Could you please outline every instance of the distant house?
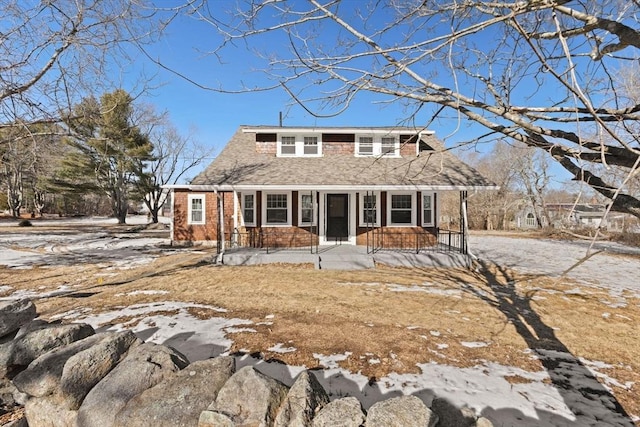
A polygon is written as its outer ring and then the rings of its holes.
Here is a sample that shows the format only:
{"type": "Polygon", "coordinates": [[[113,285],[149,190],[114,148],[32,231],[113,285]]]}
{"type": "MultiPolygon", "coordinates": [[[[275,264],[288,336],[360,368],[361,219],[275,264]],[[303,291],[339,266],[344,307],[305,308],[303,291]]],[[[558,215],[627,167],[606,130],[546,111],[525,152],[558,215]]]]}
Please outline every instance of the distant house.
{"type": "Polygon", "coordinates": [[[448,191],[460,192],[462,201],[466,202],[466,192],[497,187],[446,150],[431,132],[407,127],[370,127],[362,128],[241,126],[214,161],[188,185],[171,186],[173,214],[172,239],[174,243],[211,243],[219,245],[266,247],[299,247],[335,244],[359,245],[380,248],[418,249],[435,245],[442,231],[438,225],[440,195],[448,191]]]}
{"type": "MultiPolygon", "coordinates": [[[[604,204],[596,204],[566,202],[568,203],[550,203],[545,205],[545,209],[551,222],[551,226],[555,228],[597,228],[606,229],[612,231],[621,231],[625,222],[624,215],[617,213],[611,212],[605,217],[607,206],[604,204]]],[[[534,212],[532,207],[528,206],[520,210],[516,216],[516,224],[517,228],[524,229],[539,228],[534,212]]],[[[548,226],[546,219],[542,218],[543,226],[548,226]]]]}

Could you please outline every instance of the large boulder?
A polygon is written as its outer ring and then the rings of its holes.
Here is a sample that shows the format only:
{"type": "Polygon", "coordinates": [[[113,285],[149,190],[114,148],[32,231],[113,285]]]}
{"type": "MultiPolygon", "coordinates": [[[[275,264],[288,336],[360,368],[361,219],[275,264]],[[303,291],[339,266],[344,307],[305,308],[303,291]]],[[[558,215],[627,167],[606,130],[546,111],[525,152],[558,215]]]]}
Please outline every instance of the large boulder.
{"type": "Polygon", "coordinates": [[[22,392],[28,394],[29,396],[42,397],[49,395],[60,388],[60,379],[62,375],[64,365],[70,357],[77,353],[87,349],[99,342],[101,339],[101,335],[93,335],[83,339],[55,349],[42,355],[29,364],[28,368],[18,374],[13,380],[14,385],[22,392]]]}
{"type": "Polygon", "coordinates": [[[56,348],[69,344],[87,337],[93,335],[95,332],[91,326],[86,324],[69,324],[63,325],[54,323],[41,325],[39,329],[32,330],[28,329],[24,334],[18,334],[14,340],[0,345],[0,377],[7,377],[11,378],[24,369],[33,361],[42,355],[56,348]]]}
{"type": "Polygon", "coordinates": [[[168,377],[172,373],[184,368],[188,365],[188,360],[182,354],[171,348],[151,343],[145,343],[132,349],[124,360],[112,370],[87,394],[78,411],[77,425],[84,427],[113,427],[116,415],[126,404],[132,398],[168,377]]]}
{"type": "Polygon", "coordinates": [[[23,299],[22,300],[0,301],[0,337],[17,331],[21,327],[29,322],[36,317],[36,307],[29,299],[23,299]]]}
{"type": "Polygon", "coordinates": [[[327,404],[316,416],[313,421],[313,427],[360,427],[365,421],[365,415],[360,402],[354,397],[347,397],[335,400],[327,404]]]}
{"type": "Polygon", "coordinates": [[[401,396],[376,403],[369,408],[366,420],[365,427],[385,427],[392,426],[415,427],[434,427],[438,421],[438,417],[417,397],[413,396],[401,396]]]}
{"type": "Polygon", "coordinates": [[[77,411],[69,410],[60,406],[53,396],[38,398],[32,398],[27,401],[25,407],[25,416],[29,427],[76,427],[77,411]]]}
{"type": "Polygon", "coordinates": [[[472,409],[464,407],[463,408],[459,408],[444,398],[437,397],[432,400],[431,409],[438,416],[439,420],[438,427],[469,427],[475,425],[477,417],[472,409]]]}
{"type": "Polygon", "coordinates": [[[288,393],[278,414],[275,420],[274,427],[308,427],[312,426],[313,419],[317,412],[329,402],[329,397],[322,386],[313,374],[308,371],[302,371],[298,376],[288,393]]]}
{"type": "Polygon", "coordinates": [[[131,348],[142,344],[141,340],[136,337],[130,330],[121,332],[98,334],[102,337],[99,342],[92,346],[71,356],[64,365],[60,378],[59,397],[62,404],[69,409],[77,410],[90,390],[112,370],[127,355],[131,348]]]}
{"type": "Polygon", "coordinates": [[[252,367],[246,366],[235,373],[225,384],[219,392],[215,401],[209,406],[208,411],[218,413],[219,415],[205,413],[200,419],[200,425],[204,425],[203,418],[221,418],[220,422],[226,418],[238,425],[249,426],[267,426],[273,424],[279,409],[288,392],[287,386],[257,371],[252,367]]]}
{"type": "Polygon", "coordinates": [[[231,357],[220,357],[194,362],[182,370],[171,375],[161,382],[131,399],[115,418],[114,426],[129,427],[184,427],[197,425],[200,415],[216,398],[220,390],[233,374],[235,370],[235,360],[231,357]]]}

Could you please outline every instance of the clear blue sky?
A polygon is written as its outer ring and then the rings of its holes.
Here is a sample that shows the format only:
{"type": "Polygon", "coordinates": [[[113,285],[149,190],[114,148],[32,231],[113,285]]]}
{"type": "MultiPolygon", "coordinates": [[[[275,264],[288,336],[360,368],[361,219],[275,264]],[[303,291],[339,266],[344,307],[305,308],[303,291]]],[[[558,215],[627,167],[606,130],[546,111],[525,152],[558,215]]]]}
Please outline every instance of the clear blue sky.
{"type": "MultiPolygon", "coordinates": [[[[293,103],[289,95],[282,89],[265,92],[259,91],[241,94],[227,94],[201,88],[165,70],[159,70],[155,64],[140,55],[140,59],[131,73],[131,78],[141,69],[147,74],[157,74],[153,83],[162,85],[146,96],[145,101],[155,105],[158,110],[168,110],[172,121],[184,135],[193,127],[196,131],[195,137],[203,145],[214,149],[214,157],[223,147],[240,125],[278,125],[279,111],[284,113],[283,125],[291,126],[392,126],[402,122],[408,114],[399,102],[379,102],[386,98],[362,92],[349,109],[336,117],[325,119],[318,119],[293,103]]],[[[267,77],[260,69],[263,63],[242,44],[225,48],[219,57],[206,54],[219,44],[220,40],[211,26],[188,17],[182,17],[172,23],[160,42],[148,48],[148,53],[168,66],[203,85],[215,88],[238,89],[243,85],[251,87],[268,85],[267,77]]],[[[465,121],[454,135],[445,141],[448,147],[454,146],[457,142],[469,139],[486,131],[465,121]]],[[[435,121],[430,127],[441,139],[447,137],[458,125],[455,119],[435,121]]],[[[260,43],[265,43],[264,51],[268,51],[283,41],[272,35],[258,40],[251,46],[261,51],[260,43]]],[[[437,107],[427,106],[419,113],[417,125],[425,125],[437,107]]],[[[187,175],[191,179],[201,168],[187,175]]],[[[205,167],[213,158],[205,160],[205,167]]]]}

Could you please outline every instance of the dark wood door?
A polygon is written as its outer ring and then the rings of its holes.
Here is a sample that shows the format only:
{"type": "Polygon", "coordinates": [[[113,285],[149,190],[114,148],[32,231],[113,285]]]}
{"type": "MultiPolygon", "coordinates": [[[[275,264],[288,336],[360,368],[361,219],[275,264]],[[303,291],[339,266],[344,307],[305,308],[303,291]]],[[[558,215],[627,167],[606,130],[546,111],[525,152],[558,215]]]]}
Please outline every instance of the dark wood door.
{"type": "Polygon", "coordinates": [[[348,214],[349,194],[327,194],[327,205],[326,209],[327,215],[327,224],[326,235],[328,239],[336,239],[348,238],[349,232],[348,227],[349,221],[348,214]]]}

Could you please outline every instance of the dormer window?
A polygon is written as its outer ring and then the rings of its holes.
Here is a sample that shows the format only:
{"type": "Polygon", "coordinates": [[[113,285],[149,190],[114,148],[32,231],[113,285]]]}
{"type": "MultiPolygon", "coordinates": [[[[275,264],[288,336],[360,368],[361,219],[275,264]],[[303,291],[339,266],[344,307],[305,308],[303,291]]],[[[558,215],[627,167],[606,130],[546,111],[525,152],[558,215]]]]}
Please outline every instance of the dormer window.
{"type": "Polygon", "coordinates": [[[356,144],[356,156],[384,156],[395,157],[399,156],[399,143],[397,138],[392,136],[377,137],[371,136],[358,136],[356,144]]]}
{"type": "Polygon", "coordinates": [[[316,137],[304,137],[304,141],[303,139],[304,145],[304,155],[317,155],[318,153],[318,138],[316,137]]]}
{"type": "Polygon", "coordinates": [[[287,135],[285,136],[281,135],[278,140],[278,145],[277,156],[291,156],[300,157],[305,156],[314,157],[321,156],[322,149],[321,146],[321,142],[317,136],[287,135]]]}
{"type": "Polygon", "coordinates": [[[283,155],[295,155],[296,153],[295,141],[295,137],[283,136],[281,139],[281,148],[280,153],[283,155]]]}

